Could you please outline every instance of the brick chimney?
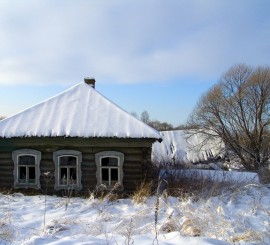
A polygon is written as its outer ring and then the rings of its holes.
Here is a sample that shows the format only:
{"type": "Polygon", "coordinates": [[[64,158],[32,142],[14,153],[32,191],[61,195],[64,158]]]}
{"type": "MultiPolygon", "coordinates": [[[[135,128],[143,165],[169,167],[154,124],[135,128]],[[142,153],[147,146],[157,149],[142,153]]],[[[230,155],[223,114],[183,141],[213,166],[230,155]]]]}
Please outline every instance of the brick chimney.
{"type": "Polygon", "coordinates": [[[85,77],[84,80],[85,83],[93,87],[94,89],[95,87],[95,79],[93,78],[85,77]]]}

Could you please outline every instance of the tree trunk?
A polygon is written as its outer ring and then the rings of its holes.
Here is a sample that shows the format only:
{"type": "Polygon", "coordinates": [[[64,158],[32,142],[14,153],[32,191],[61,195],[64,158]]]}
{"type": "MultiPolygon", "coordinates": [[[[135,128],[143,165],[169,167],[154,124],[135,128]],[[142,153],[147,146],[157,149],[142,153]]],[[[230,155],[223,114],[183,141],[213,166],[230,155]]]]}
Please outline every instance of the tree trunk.
{"type": "Polygon", "coordinates": [[[261,167],[260,168],[258,172],[259,180],[261,184],[269,184],[270,182],[270,164],[266,164],[268,165],[265,165],[261,167]]]}

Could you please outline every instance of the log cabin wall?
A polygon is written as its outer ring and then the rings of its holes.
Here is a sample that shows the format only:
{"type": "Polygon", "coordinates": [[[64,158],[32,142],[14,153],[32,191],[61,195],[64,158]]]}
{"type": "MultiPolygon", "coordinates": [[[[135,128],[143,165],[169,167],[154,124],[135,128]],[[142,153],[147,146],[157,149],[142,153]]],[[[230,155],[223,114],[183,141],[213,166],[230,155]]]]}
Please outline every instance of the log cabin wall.
{"type": "MultiPolygon", "coordinates": [[[[32,137],[30,138],[0,138],[0,187],[11,188],[14,186],[14,177],[13,173],[14,169],[14,163],[12,159],[12,152],[16,150],[25,149],[33,149],[41,152],[40,173],[41,173],[40,180],[41,187],[40,191],[44,193],[47,185],[47,194],[64,194],[64,191],[55,191],[54,187],[55,181],[54,175],[55,171],[55,164],[53,160],[53,152],[60,150],[74,150],[82,152],[82,162],[81,166],[82,176],[81,178],[82,188],[80,192],[85,194],[95,189],[97,184],[96,173],[97,169],[95,159],[95,154],[104,151],[116,151],[124,154],[123,175],[123,179],[124,193],[130,193],[134,191],[139,183],[146,178],[149,179],[149,175],[147,173],[151,164],[151,149],[154,139],[131,139],[109,138],[71,138],[57,137],[47,138],[32,137]],[[49,171],[50,173],[46,180],[44,174],[49,171]]],[[[17,189],[22,191],[24,189],[17,189]]]]}

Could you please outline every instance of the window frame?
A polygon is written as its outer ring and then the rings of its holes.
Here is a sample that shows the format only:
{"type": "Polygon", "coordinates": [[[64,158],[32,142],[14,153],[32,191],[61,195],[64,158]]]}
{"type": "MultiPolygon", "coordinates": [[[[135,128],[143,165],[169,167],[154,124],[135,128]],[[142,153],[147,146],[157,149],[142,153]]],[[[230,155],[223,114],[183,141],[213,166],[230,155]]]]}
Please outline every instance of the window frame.
{"type": "MultiPolygon", "coordinates": [[[[54,185],[55,190],[68,190],[70,189],[81,190],[82,188],[81,178],[82,174],[81,167],[82,157],[82,153],[78,151],[74,150],[58,150],[53,153],[53,158],[55,165],[55,187],[54,185]],[[76,184],[72,184],[68,183],[68,181],[66,185],[61,184],[61,180],[60,176],[61,172],[60,169],[63,168],[67,168],[67,174],[70,170],[70,168],[74,168],[74,166],[69,166],[61,167],[60,165],[60,161],[61,157],[65,157],[67,156],[76,157],[76,184]]],[[[71,177],[67,176],[68,179],[71,177]]]]}
{"type": "Polygon", "coordinates": [[[14,188],[30,188],[39,189],[41,188],[40,183],[40,166],[41,156],[41,152],[36,150],[30,149],[20,149],[12,152],[12,157],[14,164],[13,177],[14,175],[14,188]],[[26,168],[26,183],[20,183],[19,180],[20,180],[19,175],[20,174],[19,167],[20,167],[19,162],[19,158],[22,156],[33,156],[35,159],[35,164],[33,165],[21,165],[22,167],[25,166],[26,168]],[[29,183],[29,167],[35,167],[35,182],[33,183],[29,183]]]}
{"type": "MultiPolygon", "coordinates": [[[[103,184],[104,184],[102,178],[102,169],[109,169],[109,173],[108,176],[109,180],[107,181],[111,182],[110,177],[110,170],[113,169],[117,169],[118,171],[118,179],[117,184],[118,182],[120,186],[120,190],[122,190],[124,189],[123,184],[123,171],[124,155],[123,153],[116,151],[101,151],[103,152],[96,153],[95,156],[95,160],[97,168],[96,172],[97,184],[98,187],[103,184]],[[117,158],[118,160],[118,165],[116,166],[111,166],[105,167],[107,166],[102,166],[102,159],[108,157],[117,158]]],[[[112,190],[114,186],[109,185],[111,184],[110,182],[108,187],[106,184],[106,187],[110,190],[111,188],[112,190]]]]}

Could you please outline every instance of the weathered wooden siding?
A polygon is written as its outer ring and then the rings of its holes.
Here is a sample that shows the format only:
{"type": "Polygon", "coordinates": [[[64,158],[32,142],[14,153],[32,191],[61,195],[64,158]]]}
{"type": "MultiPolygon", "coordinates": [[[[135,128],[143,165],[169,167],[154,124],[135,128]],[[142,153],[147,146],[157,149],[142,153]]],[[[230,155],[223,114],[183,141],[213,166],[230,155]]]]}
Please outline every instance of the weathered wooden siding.
{"type": "Polygon", "coordinates": [[[86,193],[93,190],[96,186],[96,171],[95,154],[102,151],[115,151],[122,152],[124,156],[123,173],[124,171],[123,183],[125,192],[131,192],[135,190],[137,185],[146,177],[146,171],[151,159],[151,148],[154,141],[153,139],[119,139],[115,138],[111,139],[95,139],[73,138],[22,138],[0,139],[0,186],[8,188],[12,187],[14,183],[13,174],[14,164],[12,160],[12,151],[20,149],[33,149],[42,152],[40,167],[41,173],[40,181],[41,183],[41,188],[44,192],[46,181],[44,175],[45,172],[49,171],[50,175],[47,179],[47,187],[48,193],[52,194],[57,193],[54,189],[55,178],[54,180],[55,163],[53,161],[53,152],[59,150],[76,150],[82,152],[82,163],[81,167],[82,173],[82,193],[86,193]]]}
{"type": "Polygon", "coordinates": [[[13,179],[13,174],[14,164],[12,160],[12,153],[8,151],[1,151],[0,154],[0,182],[2,187],[6,188],[10,188],[12,187],[14,182],[13,179]]]}

